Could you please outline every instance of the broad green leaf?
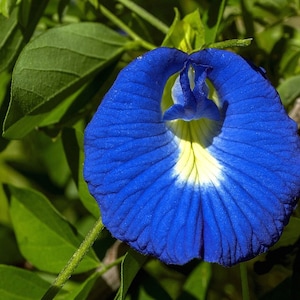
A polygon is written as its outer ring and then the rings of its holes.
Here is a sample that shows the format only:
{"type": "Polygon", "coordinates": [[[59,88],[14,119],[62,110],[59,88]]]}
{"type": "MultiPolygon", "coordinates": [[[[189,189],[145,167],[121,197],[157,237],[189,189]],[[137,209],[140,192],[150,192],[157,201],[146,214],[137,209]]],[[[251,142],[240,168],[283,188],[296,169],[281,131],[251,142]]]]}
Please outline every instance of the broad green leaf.
{"type": "Polygon", "coordinates": [[[292,104],[296,99],[296,98],[300,96],[300,88],[299,90],[300,82],[300,75],[298,75],[289,78],[285,80],[278,86],[277,90],[281,98],[282,102],[284,106],[288,106],[292,104]]]}
{"type": "MultiPolygon", "coordinates": [[[[23,256],[32,264],[40,270],[56,273],[60,272],[67,262],[77,249],[83,239],[76,233],[74,228],[60,215],[46,198],[41,194],[37,192],[29,190],[21,189],[12,186],[8,186],[11,196],[11,206],[10,211],[13,225],[20,250],[23,256]]],[[[75,271],[77,273],[84,272],[96,268],[98,264],[97,256],[91,250],[75,271]]]]}
{"type": "Polygon", "coordinates": [[[11,266],[0,265],[0,298],[4,300],[40,300],[50,284],[44,280],[34,273],[23,269],[11,266]]]}
{"type": "Polygon", "coordinates": [[[183,288],[183,292],[180,298],[178,299],[200,299],[198,300],[206,299],[206,294],[210,280],[212,275],[211,264],[204,262],[202,262],[198,264],[198,265],[191,273],[188,277],[185,283],[183,288]]]}
{"type": "Polygon", "coordinates": [[[173,22],[167,35],[162,44],[162,46],[170,47],[174,47],[186,52],[190,52],[201,49],[205,43],[204,34],[204,29],[198,9],[192,13],[187,15],[181,20],[179,14],[178,10],[175,10],[175,17],[173,22]]]}
{"type": "Polygon", "coordinates": [[[86,183],[83,177],[84,152],[83,149],[83,134],[77,130],[73,129],[65,128],[62,135],[63,144],[68,162],[74,179],[76,184],[78,188],[79,196],[83,204],[88,210],[88,211],[92,213],[95,218],[99,218],[100,216],[99,206],[98,206],[96,201],[90,194],[86,183]]]}
{"type": "Polygon", "coordinates": [[[51,29],[40,35],[27,45],[21,53],[13,71],[11,101],[4,125],[4,137],[16,139],[21,138],[41,123],[51,110],[67,97],[76,91],[106,66],[114,61],[121,55],[125,48],[127,39],[101,24],[99,23],[84,23],[72,24],[51,29]]]}
{"type": "Polygon", "coordinates": [[[121,282],[120,287],[117,294],[115,298],[115,300],[124,300],[126,296],[126,294],[132,282],[139,271],[146,261],[148,256],[144,256],[132,250],[129,250],[125,256],[122,262],[121,267],[121,282]]]}

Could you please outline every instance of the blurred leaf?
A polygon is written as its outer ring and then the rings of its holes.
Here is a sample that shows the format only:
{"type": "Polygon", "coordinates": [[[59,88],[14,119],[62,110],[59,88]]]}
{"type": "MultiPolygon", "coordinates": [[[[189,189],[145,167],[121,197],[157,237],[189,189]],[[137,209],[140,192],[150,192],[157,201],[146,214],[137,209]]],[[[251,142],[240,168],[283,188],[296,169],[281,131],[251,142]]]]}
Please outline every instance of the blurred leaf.
{"type": "Polygon", "coordinates": [[[100,273],[96,272],[90,276],[82,283],[76,286],[72,286],[72,288],[67,291],[65,290],[67,289],[62,289],[55,298],[57,300],[77,300],[88,299],[88,296],[92,289],[96,281],[100,276],[100,273]]]}
{"type": "Polygon", "coordinates": [[[272,247],[272,250],[278,249],[278,248],[292,245],[296,243],[299,240],[300,236],[299,227],[300,229],[300,219],[296,217],[291,217],[287,226],[285,227],[282,235],[278,242],[272,247]]]}
{"type": "Polygon", "coordinates": [[[65,128],[62,135],[63,144],[68,162],[74,179],[76,184],[78,188],[79,196],[83,204],[93,216],[98,219],[100,216],[100,211],[96,201],[90,194],[86,183],[83,177],[84,152],[83,149],[83,134],[80,132],[72,128],[65,128]]]}
{"type": "Polygon", "coordinates": [[[202,14],[202,21],[204,25],[205,35],[205,44],[208,45],[215,42],[217,37],[217,36],[223,16],[227,0],[213,0],[209,2],[209,7],[206,11],[205,9],[203,16],[202,14]]]}
{"type": "Polygon", "coordinates": [[[12,266],[0,265],[0,294],[1,299],[10,300],[15,300],[19,299],[26,300],[40,300],[50,284],[44,280],[34,273],[29,271],[18,268],[12,266]]]}
{"type": "Polygon", "coordinates": [[[300,88],[299,90],[300,82],[300,75],[298,75],[289,78],[285,80],[278,86],[277,90],[281,98],[283,105],[287,107],[288,106],[293,103],[296,99],[296,98],[300,96],[300,88]]]}
{"type": "Polygon", "coordinates": [[[17,2],[17,0],[1,0],[0,3],[0,14],[1,14],[6,17],[8,18],[17,2]]]}
{"type": "Polygon", "coordinates": [[[103,25],[95,23],[78,23],[51,29],[36,38],[24,48],[13,71],[11,103],[4,124],[4,137],[11,138],[21,138],[41,123],[51,110],[60,103],[63,99],[76,91],[86,82],[106,66],[114,61],[123,52],[127,39],[103,25]]]}
{"type": "Polygon", "coordinates": [[[155,27],[163,33],[165,34],[167,33],[169,29],[167,25],[162,22],[162,21],[151,14],[146,10],[133,2],[134,1],[126,0],[117,0],[133,12],[148,22],[153,26],[155,27]]]}
{"type": "MultiPolygon", "coordinates": [[[[5,116],[8,106],[10,94],[10,90],[11,74],[5,71],[1,72],[0,70],[0,124],[1,132],[2,134],[2,129],[5,116]]],[[[1,133],[0,138],[0,152],[5,149],[9,142],[8,140],[3,138],[1,133]]]]}
{"type": "MultiPolygon", "coordinates": [[[[39,193],[30,190],[20,189],[12,186],[8,186],[11,197],[11,207],[10,209],[12,221],[20,250],[22,254],[28,261],[41,270],[56,273],[60,272],[79,246],[83,238],[77,235],[73,227],[57,212],[46,198],[39,193]]],[[[97,258],[93,251],[90,251],[79,265],[75,272],[78,273],[87,271],[95,268],[99,265],[97,258]]]]}
{"type": "Polygon", "coordinates": [[[158,299],[171,300],[176,298],[171,297],[161,285],[161,282],[157,279],[153,277],[145,272],[140,272],[138,278],[137,277],[138,286],[134,285],[130,290],[126,297],[126,300],[142,299],[145,300],[154,300],[158,299]]]}
{"type": "Polygon", "coordinates": [[[284,76],[286,77],[296,75],[299,70],[300,66],[299,67],[300,52],[300,48],[299,46],[295,49],[291,43],[288,43],[285,50],[282,58],[280,62],[280,73],[285,75],[284,76]]]}
{"type": "Polygon", "coordinates": [[[204,262],[200,262],[196,268],[191,272],[186,281],[183,288],[183,292],[179,299],[185,300],[189,300],[200,299],[198,300],[206,299],[206,295],[209,283],[212,275],[211,264],[204,262]]]}
{"type": "Polygon", "coordinates": [[[284,279],[280,284],[275,287],[270,291],[265,294],[261,297],[260,296],[260,300],[279,300],[288,299],[295,300],[299,299],[300,293],[299,286],[299,282],[297,285],[298,292],[297,290],[298,297],[296,297],[296,294],[292,294],[291,288],[292,284],[292,282],[291,277],[284,279]]]}
{"type": "Polygon", "coordinates": [[[120,287],[117,294],[115,298],[115,300],[124,300],[126,296],[126,294],[132,282],[139,271],[146,261],[148,256],[144,256],[132,250],[129,250],[126,254],[122,262],[121,267],[121,282],[120,287]]]}
{"type": "Polygon", "coordinates": [[[9,228],[6,226],[0,224],[0,246],[1,244],[0,251],[0,264],[15,264],[19,263],[24,260],[23,259],[18,249],[18,248],[14,234],[11,228],[9,228]]]}
{"type": "Polygon", "coordinates": [[[59,0],[57,11],[58,11],[59,21],[62,22],[62,19],[65,11],[71,0],[59,0]]]}
{"type": "Polygon", "coordinates": [[[187,15],[180,21],[180,16],[178,10],[175,10],[175,18],[162,44],[162,46],[170,47],[174,47],[186,52],[190,52],[194,50],[200,50],[205,43],[204,29],[198,9],[195,11],[187,15]]]}

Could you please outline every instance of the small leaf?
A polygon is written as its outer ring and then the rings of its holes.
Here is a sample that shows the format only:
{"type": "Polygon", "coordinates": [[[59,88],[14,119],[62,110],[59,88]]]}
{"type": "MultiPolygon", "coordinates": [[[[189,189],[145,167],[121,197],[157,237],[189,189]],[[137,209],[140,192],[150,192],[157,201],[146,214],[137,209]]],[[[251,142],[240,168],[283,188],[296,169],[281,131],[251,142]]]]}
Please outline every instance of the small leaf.
{"type": "Polygon", "coordinates": [[[76,300],[89,299],[88,296],[96,281],[100,276],[100,272],[95,272],[90,276],[82,283],[76,286],[71,286],[73,287],[68,290],[64,289],[61,289],[57,296],[56,295],[55,299],[60,300],[58,299],[69,300],[76,300]]]}
{"type": "Polygon", "coordinates": [[[207,290],[211,277],[212,270],[211,269],[211,264],[204,262],[202,262],[198,264],[198,265],[191,273],[187,279],[185,283],[183,288],[183,292],[180,298],[181,299],[206,299],[206,294],[207,290]]]}
{"type": "Polygon", "coordinates": [[[34,273],[12,266],[0,265],[0,291],[1,299],[10,300],[18,300],[16,299],[25,300],[40,300],[50,284],[44,280],[34,273]]]}
{"type": "Polygon", "coordinates": [[[209,9],[205,10],[202,20],[205,28],[205,41],[206,45],[208,45],[215,42],[216,40],[219,29],[221,23],[227,0],[213,0],[209,2],[209,9]]]}
{"type": "Polygon", "coordinates": [[[204,36],[204,29],[198,9],[192,13],[187,15],[181,20],[179,14],[178,10],[175,10],[175,17],[173,22],[167,35],[162,44],[162,46],[170,47],[174,47],[179,49],[185,52],[190,52],[201,49],[205,43],[204,36]]]}
{"type": "Polygon", "coordinates": [[[277,90],[281,98],[283,105],[287,107],[288,106],[292,104],[296,99],[296,98],[300,96],[300,91],[299,87],[300,83],[300,75],[299,75],[288,78],[284,81],[278,86],[277,90]]]}
{"type": "Polygon", "coordinates": [[[284,229],[283,233],[279,240],[272,248],[272,250],[278,249],[278,248],[292,245],[298,241],[300,237],[300,231],[299,233],[300,223],[300,218],[295,217],[291,217],[288,224],[284,229]]]}
{"type": "Polygon", "coordinates": [[[129,250],[127,254],[125,256],[122,262],[121,267],[121,282],[120,287],[117,294],[115,298],[115,300],[124,300],[126,296],[126,294],[132,282],[139,271],[146,261],[148,256],[144,256],[132,250],[129,250]]]}
{"type": "MultiPolygon", "coordinates": [[[[77,249],[83,238],[77,235],[73,227],[59,214],[45,197],[39,193],[29,190],[21,189],[11,186],[7,186],[11,195],[11,206],[10,211],[13,225],[20,250],[23,256],[32,264],[41,270],[55,273],[59,273],[77,249]]],[[[99,264],[96,256],[91,250],[79,265],[75,272],[80,273],[96,268],[99,264]]]]}
{"type": "Polygon", "coordinates": [[[21,138],[41,123],[46,116],[64,99],[73,93],[81,87],[91,78],[106,66],[114,61],[123,52],[127,39],[101,24],[95,23],[77,23],[51,29],[37,37],[24,48],[13,70],[11,101],[4,125],[4,137],[16,139],[21,138]]]}
{"type": "Polygon", "coordinates": [[[63,144],[68,162],[74,179],[78,189],[79,196],[83,204],[88,210],[90,212],[98,219],[100,216],[99,206],[98,206],[96,201],[90,194],[86,183],[83,177],[83,165],[84,161],[83,140],[83,133],[79,132],[74,129],[65,128],[62,135],[63,144]]]}
{"type": "Polygon", "coordinates": [[[1,244],[0,251],[0,263],[3,264],[14,264],[19,263],[23,261],[23,259],[19,252],[14,234],[12,230],[8,227],[1,224],[0,225],[0,246],[1,244]]]}
{"type": "Polygon", "coordinates": [[[10,15],[13,9],[17,2],[17,0],[1,0],[0,3],[0,14],[2,14],[4,16],[8,18],[10,15]]]}
{"type": "Polygon", "coordinates": [[[15,8],[12,12],[8,19],[2,15],[0,15],[0,29],[1,27],[0,34],[0,72],[12,66],[18,54],[18,50],[22,47],[24,41],[22,33],[18,25],[18,13],[19,9],[15,8]]]}
{"type": "Polygon", "coordinates": [[[0,73],[4,70],[12,67],[16,60],[21,50],[24,46],[27,41],[29,41],[34,31],[36,26],[40,19],[46,7],[49,0],[39,1],[41,0],[22,0],[20,5],[14,7],[10,14],[9,19],[0,14],[0,73]],[[22,28],[21,24],[24,17],[28,22],[22,28]]]}

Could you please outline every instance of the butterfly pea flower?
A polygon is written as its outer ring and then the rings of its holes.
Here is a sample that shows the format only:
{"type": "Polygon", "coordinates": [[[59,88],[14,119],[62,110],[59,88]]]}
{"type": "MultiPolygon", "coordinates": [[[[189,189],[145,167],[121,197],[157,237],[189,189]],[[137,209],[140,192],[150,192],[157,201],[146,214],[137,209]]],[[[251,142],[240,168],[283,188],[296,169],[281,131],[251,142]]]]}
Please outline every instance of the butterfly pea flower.
{"type": "Polygon", "coordinates": [[[278,240],[295,207],[300,185],[300,146],[296,123],[287,116],[276,91],[267,79],[263,70],[255,67],[238,55],[228,51],[215,49],[206,49],[189,55],[176,49],[162,47],[151,51],[137,58],[122,70],[111,88],[106,95],[85,131],[85,156],[84,175],[90,191],[100,206],[103,223],[115,238],[122,240],[141,253],[153,256],[168,264],[183,264],[195,258],[228,266],[250,259],[266,250],[278,240]],[[166,83],[173,79],[173,85],[168,102],[164,92],[166,83]]]}

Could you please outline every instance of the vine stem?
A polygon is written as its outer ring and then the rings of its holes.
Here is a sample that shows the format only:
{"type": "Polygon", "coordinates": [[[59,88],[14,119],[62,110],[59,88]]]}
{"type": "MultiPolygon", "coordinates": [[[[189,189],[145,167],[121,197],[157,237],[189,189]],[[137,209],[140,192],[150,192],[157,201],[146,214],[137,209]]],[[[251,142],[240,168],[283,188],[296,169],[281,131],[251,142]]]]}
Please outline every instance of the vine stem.
{"type": "Polygon", "coordinates": [[[54,298],[63,286],[71,276],[81,261],[93,245],[99,234],[103,230],[104,226],[99,218],[96,222],[79,247],[59,274],[55,280],[42,298],[42,300],[50,300],[54,298]]]}
{"type": "Polygon", "coordinates": [[[240,274],[241,278],[242,292],[242,299],[245,300],[250,300],[249,289],[248,279],[247,268],[245,263],[240,263],[240,274]]]}

